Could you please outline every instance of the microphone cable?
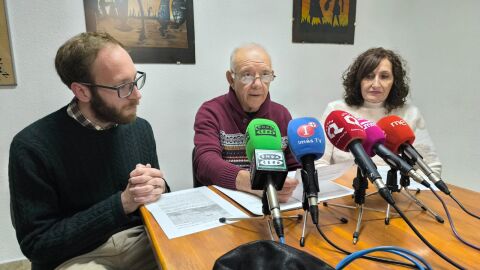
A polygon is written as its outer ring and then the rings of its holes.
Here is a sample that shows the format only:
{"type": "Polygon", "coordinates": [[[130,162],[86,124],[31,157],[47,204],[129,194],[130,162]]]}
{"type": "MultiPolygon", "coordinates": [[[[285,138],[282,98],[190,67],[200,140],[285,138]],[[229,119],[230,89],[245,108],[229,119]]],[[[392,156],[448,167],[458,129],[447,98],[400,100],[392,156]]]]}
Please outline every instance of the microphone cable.
{"type": "Polygon", "coordinates": [[[449,196],[460,206],[462,210],[471,216],[475,218],[480,219],[480,216],[477,215],[471,212],[464,207],[463,204],[454,197],[453,194],[450,193],[449,196]]]}
{"type": "Polygon", "coordinates": [[[349,255],[340,261],[337,265],[335,269],[340,270],[344,269],[349,264],[355,260],[362,257],[366,254],[378,251],[382,251],[396,254],[412,262],[418,269],[423,270],[431,270],[433,269],[429,263],[426,260],[415,253],[403,248],[398,247],[394,246],[380,246],[355,252],[349,255]]]}
{"type": "MultiPolygon", "coordinates": [[[[416,264],[412,264],[400,261],[393,259],[379,257],[373,256],[363,255],[359,257],[365,259],[367,259],[373,261],[403,266],[411,268],[417,268],[416,264]]],[[[324,238],[327,243],[336,249],[345,254],[349,255],[354,254],[338,246],[329,239],[324,233],[321,229],[319,224],[315,224],[316,228],[320,235],[324,238]]]]}
{"type": "Polygon", "coordinates": [[[444,201],[437,193],[434,189],[430,187],[430,188],[433,193],[441,203],[444,209],[450,224],[450,226],[456,238],[460,241],[466,245],[471,247],[477,250],[480,250],[480,247],[469,242],[465,240],[460,236],[456,230],[453,220],[451,217],[450,213],[444,201]]]}
{"type": "Polygon", "coordinates": [[[407,224],[414,232],[420,239],[426,245],[439,256],[446,261],[457,268],[462,270],[467,269],[452,260],[439,250],[436,248],[429,242],[424,237],[416,228],[411,222],[399,208],[396,204],[391,204],[391,205],[397,212],[407,224]]]}

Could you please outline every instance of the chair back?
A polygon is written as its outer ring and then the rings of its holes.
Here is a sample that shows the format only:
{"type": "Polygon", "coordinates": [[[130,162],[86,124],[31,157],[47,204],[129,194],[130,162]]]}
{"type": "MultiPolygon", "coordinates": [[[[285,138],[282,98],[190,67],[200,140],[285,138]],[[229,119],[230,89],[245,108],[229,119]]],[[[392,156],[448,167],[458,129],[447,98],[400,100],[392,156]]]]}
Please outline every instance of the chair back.
{"type": "Polygon", "coordinates": [[[199,181],[197,177],[196,172],[194,165],[195,150],[195,146],[192,151],[192,168],[193,182],[193,186],[194,188],[204,186],[204,184],[199,181]]]}

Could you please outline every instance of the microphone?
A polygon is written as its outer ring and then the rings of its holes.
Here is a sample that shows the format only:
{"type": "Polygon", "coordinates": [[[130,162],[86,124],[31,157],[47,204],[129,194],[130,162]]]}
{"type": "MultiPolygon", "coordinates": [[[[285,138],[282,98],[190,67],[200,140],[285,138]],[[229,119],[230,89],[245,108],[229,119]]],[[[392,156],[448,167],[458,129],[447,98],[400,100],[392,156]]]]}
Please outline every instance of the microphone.
{"type": "Polygon", "coordinates": [[[377,124],[386,134],[386,141],[385,145],[392,151],[396,153],[402,153],[407,160],[413,165],[421,170],[428,178],[431,181],[443,192],[449,196],[450,192],[447,186],[440,177],[436,175],[430,167],[424,162],[423,158],[412,145],[415,139],[415,135],[413,131],[403,119],[395,115],[391,115],[383,118],[378,121],[377,124]]]}
{"type": "Polygon", "coordinates": [[[314,224],[318,224],[318,196],[319,188],[317,170],[316,172],[314,161],[321,158],[323,156],[325,149],[325,137],[320,123],[317,119],[310,117],[303,117],[291,120],[290,121],[287,130],[288,140],[290,149],[297,161],[302,164],[301,174],[304,193],[304,204],[307,205],[314,224]]]}
{"type": "Polygon", "coordinates": [[[372,158],[375,154],[382,158],[390,167],[400,171],[402,174],[407,176],[411,178],[415,181],[429,188],[430,184],[419,174],[415,171],[413,167],[400,157],[396,154],[391,151],[385,145],[386,138],[383,130],[371,121],[364,119],[359,119],[359,123],[364,129],[366,133],[366,140],[364,140],[362,144],[364,148],[366,153],[372,158]]]}
{"type": "Polygon", "coordinates": [[[287,173],[286,161],[282,150],[281,135],[280,131],[276,123],[270,120],[258,118],[252,120],[247,127],[245,136],[246,138],[246,152],[248,160],[251,162],[250,171],[250,180],[252,190],[263,190],[263,195],[262,199],[263,207],[263,214],[270,212],[275,230],[280,240],[283,241],[284,237],[283,226],[277,194],[276,190],[282,190],[287,173]],[[267,204],[264,202],[266,197],[267,204]]]}
{"type": "Polygon", "coordinates": [[[376,187],[380,195],[390,204],[394,205],[395,203],[391,194],[383,182],[380,175],[377,170],[375,165],[362,146],[362,141],[366,140],[366,135],[365,131],[356,118],[348,112],[338,110],[334,110],[328,115],[324,124],[326,134],[331,143],[337,148],[343,151],[350,151],[355,158],[355,162],[363,173],[376,187]]]}

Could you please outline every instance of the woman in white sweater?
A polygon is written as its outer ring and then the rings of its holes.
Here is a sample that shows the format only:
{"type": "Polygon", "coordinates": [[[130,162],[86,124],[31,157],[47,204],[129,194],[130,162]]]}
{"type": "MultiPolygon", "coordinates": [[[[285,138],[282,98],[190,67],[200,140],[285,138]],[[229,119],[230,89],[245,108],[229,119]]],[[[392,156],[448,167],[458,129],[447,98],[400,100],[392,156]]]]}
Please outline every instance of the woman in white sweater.
{"type": "MultiPolygon", "coordinates": [[[[426,128],[425,122],[418,108],[406,102],[409,91],[409,86],[403,59],[392,51],[381,48],[372,48],[359,55],[348,69],[343,73],[343,85],[345,89],[344,100],[339,100],[329,103],[322,116],[322,124],[331,111],[338,110],[346,111],[359,118],[363,118],[375,122],[388,115],[397,115],[405,120],[415,133],[416,138],[413,145],[422,156],[427,164],[440,176],[442,165],[437,155],[432,141],[426,128]]],[[[355,159],[350,152],[344,152],[333,147],[327,139],[324,156],[316,164],[320,166],[355,159]]],[[[380,157],[376,156],[372,160],[378,165],[387,165],[380,157]]]]}

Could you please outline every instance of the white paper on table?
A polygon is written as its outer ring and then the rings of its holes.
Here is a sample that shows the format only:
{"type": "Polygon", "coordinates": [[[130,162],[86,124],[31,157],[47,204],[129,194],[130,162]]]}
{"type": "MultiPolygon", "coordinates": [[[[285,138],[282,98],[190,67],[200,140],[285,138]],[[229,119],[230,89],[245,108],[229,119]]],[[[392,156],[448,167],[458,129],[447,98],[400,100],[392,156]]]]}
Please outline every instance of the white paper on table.
{"type": "MultiPolygon", "coordinates": [[[[331,181],[338,178],[351,168],[354,162],[346,162],[317,168],[317,172],[319,181],[319,187],[320,191],[318,195],[319,202],[320,201],[331,199],[353,194],[353,190],[331,181]]],[[[262,203],[261,198],[251,194],[240,191],[233,190],[217,186],[213,186],[255,215],[262,215],[262,203]]],[[[301,176],[299,170],[287,173],[289,177],[295,178],[300,181],[293,193],[292,197],[285,203],[280,203],[280,207],[281,211],[284,211],[301,208],[302,206],[303,186],[301,182],[301,176]]]]}
{"type": "MultiPolygon", "coordinates": [[[[319,184],[319,188],[318,201],[323,201],[341,197],[353,194],[353,189],[344,186],[331,181],[337,179],[348,171],[354,165],[354,161],[347,161],[331,165],[317,167],[317,172],[319,184]]],[[[303,192],[303,187],[300,170],[297,170],[295,177],[301,182],[294,191],[292,197],[299,198],[300,202],[302,200],[303,192]]]]}
{"type": "MultiPolygon", "coordinates": [[[[233,190],[214,185],[215,189],[216,188],[246,209],[250,212],[255,215],[263,215],[262,206],[262,202],[261,198],[255,195],[241,191],[233,190]]],[[[280,203],[280,207],[281,211],[283,211],[300,208],[302,205],[301,198],[299,199],[292,197],[285,203],[280,203]]],[[[295,174],[295,172],[292,172],[292,178],[295,174]]]]}
{"type": "MultiPolygon", "coordinates": [[[[391,167],[387,166],[377,166],[377,170],[380,174],[385,184],[386,182],[387,184],[387,174],[391,167]]],[[[423,190],[430,190],[430,189],[418,183],[412,179],[410,179],[410,184],[407,189],[414,190],[418,190],[416,189],[423,190]]],[[[399,171],[397,171],[397,177],[398,181],[397,182],[399,186],[400,184],[400,178],[401,176],[399,171]]],[[[427,180],[436,192],[439,189],[433,184],[427,180]]],[[[423,176],[423,174],[419,172],[419,174],[423,176]]],[[[427,179],[426,177],[423,178],[427,179]]]]}
{"type": "Polygon", "coordinates": [[[200,187],[198,188],[190,189],[163,194],[157,202],[147,204],[146,207],[151,213],[166,235],[170,239],[221,226],[225,224],[219,222],[219,218],[224,217],[247,217],[247,215],[207,187],[200,187]]]}
{"type": "MultiPolygon", "coordinates": [[[[347,170],[348,170],[354,165],[354,161],[345,161],[347,162],[342,162],[331,165],[317,167],[317,173],[319,181],[319,182],[329,180],[334,180],[345,174],[347,170]]],[[[300,175],[295,178],[300,179],[300,175]]],[[[297,171],[299,175],[299,170],[297,170],[297,171]]]]}

